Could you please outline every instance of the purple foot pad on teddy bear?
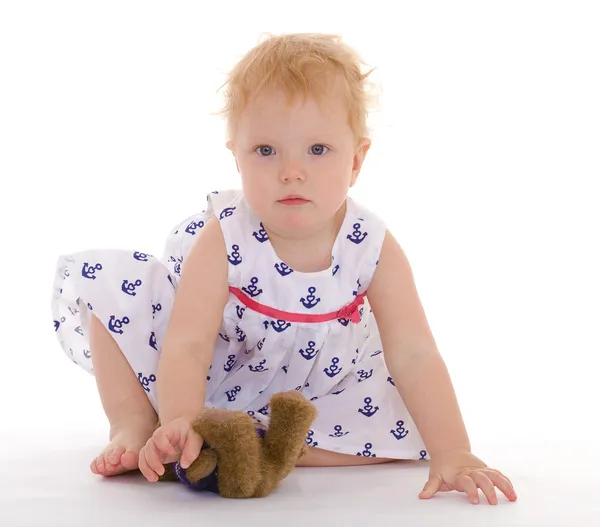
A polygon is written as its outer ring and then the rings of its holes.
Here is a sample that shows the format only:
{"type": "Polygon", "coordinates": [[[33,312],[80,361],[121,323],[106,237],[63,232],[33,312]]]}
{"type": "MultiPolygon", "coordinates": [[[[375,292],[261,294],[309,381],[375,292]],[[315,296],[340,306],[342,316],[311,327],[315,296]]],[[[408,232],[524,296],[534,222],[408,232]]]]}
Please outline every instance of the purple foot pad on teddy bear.
{"type": "MultiPolygon", "coordinates": [[[[218,485],[218,467],[207,476],[194,483],[190,482],[187,476],[187,470],[181,467],[179,461],[173,464],[173,470],[179,480],[191,489],[197,491],[207,491],[219,494],[218,485]]],[[[260,439],[262,439],[266,433],[266,429],[257,428],[256,431],[260,439]]],[[[201,449],[211,448],[205,443],[201,449]]]]}

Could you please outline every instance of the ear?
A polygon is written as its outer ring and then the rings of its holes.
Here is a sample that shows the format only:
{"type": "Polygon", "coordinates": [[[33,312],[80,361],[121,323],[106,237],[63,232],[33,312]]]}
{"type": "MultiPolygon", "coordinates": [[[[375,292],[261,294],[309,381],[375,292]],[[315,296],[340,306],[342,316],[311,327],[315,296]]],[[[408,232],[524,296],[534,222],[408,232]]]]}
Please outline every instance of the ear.
{"type": "Polygon", "coordinates": [[[236,168],[239,174],[240,171],[239,166],[239,165],[235,156],[235,147],[234,143],[230,140],[228,140],[225,145],[227,149],[229,149],[232,153],[234,157],[236,164],[236,168]]]}
{"type": "Polygon", "coordinates": [[[367,138],[362,138],[356,148],[354,153],[352,171],[352,175],[350,183],[350,187],[354,186],[357,180],[365,158],[369,149],[371,145],[371,140],[367,138]]]}

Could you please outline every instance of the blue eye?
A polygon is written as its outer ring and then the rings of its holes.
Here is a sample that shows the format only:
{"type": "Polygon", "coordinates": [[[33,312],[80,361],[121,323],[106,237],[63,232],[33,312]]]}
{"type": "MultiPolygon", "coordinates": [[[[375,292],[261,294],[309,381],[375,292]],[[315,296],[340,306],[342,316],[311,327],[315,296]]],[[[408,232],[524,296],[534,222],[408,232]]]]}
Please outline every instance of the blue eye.
{"type": "Polygon", "coordinates": [[[259,150],[259,155],[264,156],[269,156],[268,149],[272,150],[272,147],[271,147],[267,145],[261,145],[255,149],[255,151],[259,150]],[[267,153],[265,155],[265,149],[267,149],[267,153]]]}
{"type": "Polygon", "coordinates": [[[316,155],[322,155],[324,152],[321,150],[324,149],[330,150],[325,145],[317,144],[311,147],[312,152],[316,155]],[[315,147],[322,153],[318,153],[318,152],[314,150],[315,148],[315,147]]]}
{"type": "MultiPolygon", "coordinates": [[[[254,149],[261,157],[267,157],[273,152],[273,148],[268,145],[261,145],[254,149]]],[[[311,152],[315,155],[320,156],[325,153],[325,148],[328,152],[330,150],[327,146],[320,144],[316,144],[311,146],[311,152]]]]}

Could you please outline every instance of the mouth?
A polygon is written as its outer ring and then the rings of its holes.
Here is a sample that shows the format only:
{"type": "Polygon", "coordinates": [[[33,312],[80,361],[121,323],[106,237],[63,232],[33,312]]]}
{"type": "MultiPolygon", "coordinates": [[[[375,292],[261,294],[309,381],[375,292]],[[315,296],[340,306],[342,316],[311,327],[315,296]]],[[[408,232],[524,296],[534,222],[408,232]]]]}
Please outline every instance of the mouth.
{"type": "Polygon", "coordinates": [[[285,205],[302,205],[309,202],[309,200],[307,200],[301,196],[297,195],[289,195],[282,199],[277,202],[284,204],[285,205]]]}

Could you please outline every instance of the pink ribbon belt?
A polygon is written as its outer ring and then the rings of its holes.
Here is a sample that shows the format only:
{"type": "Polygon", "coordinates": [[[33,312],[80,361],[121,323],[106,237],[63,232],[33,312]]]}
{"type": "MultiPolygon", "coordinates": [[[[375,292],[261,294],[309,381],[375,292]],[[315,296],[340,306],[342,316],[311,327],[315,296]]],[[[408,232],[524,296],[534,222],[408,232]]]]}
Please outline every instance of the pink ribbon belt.
{"type": "Polygon", "coordinates": [[[236,296],[245,306],[257,312],[277,320],[283,320],[289,322],[318,323],[339,319],[347,319],[356,324],[360,322],[359,306],[364,305],[364,297],[368,291],[366,291],[356,296],[355,300],[343,308],[335,312],[324,314],[305,314],[295,313],[279,310],[273,308],[257,302],[244,293],[239,288],[229,287],[230,292],[236,296]]]}

